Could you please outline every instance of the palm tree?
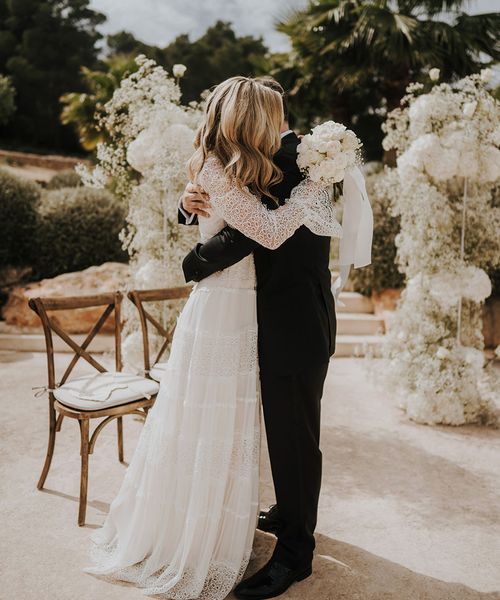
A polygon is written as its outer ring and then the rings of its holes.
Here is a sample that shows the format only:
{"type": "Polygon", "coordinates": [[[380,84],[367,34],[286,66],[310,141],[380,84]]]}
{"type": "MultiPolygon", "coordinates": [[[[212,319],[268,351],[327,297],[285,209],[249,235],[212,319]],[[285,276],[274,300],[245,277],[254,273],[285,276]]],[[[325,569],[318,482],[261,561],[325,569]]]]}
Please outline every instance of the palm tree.
{"type": "Polygon", "coordinates": [[[442,79],[447,80],[474,72],[500,59],[500,13],[469,15],[461,11],[463,0],[314,0],[305,10],[293,12],[278,25],[278,30],[291,37],[293,53],[289,61],[281,69],[281,80],[290,85],[303,122],[319,117],[332,117],[350,124],[363,137],[372,157],[380,152],[380,123],[385,112],[398,106],[408,84],[420,78],[432,67],[440,68],[442,79]]]}
{"type": "Polygon", "coordinates": [[[94,151],[98,143],[105,140],[105,132],[99,129],[98,122],[98,117],[107,101],[111,99],[114,92],[119,86],[122,79],[138,68],[131,56],[118,55],[109,59],[105,63],[107,70],[92,70],[82,66],[81,72],[89,93],[67,93],[61,97],[61,102],[64,106],[61,115],[61,122],[66,125],[70,124],[75,126],[82,146],[86,151],[94,151]]]}

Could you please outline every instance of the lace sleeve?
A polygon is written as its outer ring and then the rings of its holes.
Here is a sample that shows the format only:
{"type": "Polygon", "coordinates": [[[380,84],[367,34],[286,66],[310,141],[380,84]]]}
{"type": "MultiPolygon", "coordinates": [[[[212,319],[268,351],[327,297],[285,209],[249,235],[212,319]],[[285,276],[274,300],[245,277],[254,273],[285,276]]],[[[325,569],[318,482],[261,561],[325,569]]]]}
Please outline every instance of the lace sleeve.
{"type": "Polygon", "coordinates": [[[218,159],[209,156],[198,177],[198,182],[209,195],[212,206],[226,223],[235,228],[248,237],[256,241],[263,246],[270,249],[276,249],[295,232],[305,219],[305,207],[303,201],[291,201],[275,210],[270,210],[266,208],[258,197],[250,192],[247,187],[241,188],[231,181],[218,159]]]}
{"type": "Polygon", "coordinates": [[[247,187],[241,188],[231,181],[220,162],[214,157],[208,158],[198,177],[198,182],[210,196],[210,202],[222,219],[248,237],[269,249],[276,249],[304,223],[313,233],[324,236],[339,235],[338,229],[340,226],[335,218],[335,213],[329,189],[308,179],[302,182],[292,190],[291,196],[285,205],[273,210],[268,210],[257,196],[251,193],[247,187]]]}
{"type": "Polygon", "coordinates": [[[332,186],[326,186],[307,178],[301,182],[292,190],[290,200],[287,202],[295,201],[304,203],[304,213],[303,224],[315,234],[321,236],[342,237],[342,227],[336,217],[336,212],[332,196],[333,191],[332,186]]]}

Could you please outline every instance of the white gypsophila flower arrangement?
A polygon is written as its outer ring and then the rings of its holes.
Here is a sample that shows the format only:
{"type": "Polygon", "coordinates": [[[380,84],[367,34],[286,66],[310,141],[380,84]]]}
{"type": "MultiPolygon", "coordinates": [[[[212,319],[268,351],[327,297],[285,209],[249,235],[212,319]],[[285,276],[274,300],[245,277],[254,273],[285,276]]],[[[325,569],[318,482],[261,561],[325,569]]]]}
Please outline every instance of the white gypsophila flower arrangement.
{"type": "Polygon", "coordinates": [[[304,135],[299,145],[297,163],[300,169],[306,173],[313,181],[328,185],[342,182],[347,170],[359,163],[359,150],[362,144],[353,131],[348,129],[343,125],[330,120],[313,128],[310,134],[304,135]]]}
{"type": "MultiPolygon", "coordinates": [[[[402,228],[396,238],[398,267],[407,276],[407,284],[384,341],[383,383],[396,393],[410,418],[421,423],[459,425],[465,423],[493,420],[493,406],[498,400],[498,392],[492,384],[483,359],[482,304],[491,293],[491,283],[484,269],[500,266],[500,206],[496,195],[500,181],[500,105],[485,88],[490,76],[484,71],[451,84],[411,84],[401,108],[390,113],[385,126],[384,149],[396,151],[397,167],[393,169],[398,185],[392,185],[393,175],[381,177],[381,185],[387,185],[393,215],[400,218],[402,228]]],[[[430,70],[430,79],[436,81],[440,75],[430,70]]]]}
{"type": "MultiPolygon", "coordinates": [[[[139,69],[121,82],[112,99],[107,103],[100,124],[110,140],[98,146],[97,153],[98,163],[92,172],[84,173],[86,184],[101,186],[111,183],[113,190],[128,204],[127,227],[122,233],[122,243],[130,254],[132,274],[130,287],[138,289],[161,288],[184,284],[181,266],[182,260],[197,240],[197,228],[179,226],[177,217],[178,201],[187,181],[186,163],[193,151],[194,135],[202,116],[199,105],[181,105],[181,94],[177,81],[152,60],[140,55],[136,60],[139,69]]],[[[125,324],[123,350],[124,360],[129,366],[138,370],[142,368],[142,345],[137,316],[130,302],[124,305],[125,324]]],[[[148,310],[168,330],[174,323],[180,307],[178,302],[148,304],[148,310]]],[[[162,340],[152,335],[152,352],[158,349],[162,340]]],[[[182,75],[177,68],[177,79],[182,75]]]]}

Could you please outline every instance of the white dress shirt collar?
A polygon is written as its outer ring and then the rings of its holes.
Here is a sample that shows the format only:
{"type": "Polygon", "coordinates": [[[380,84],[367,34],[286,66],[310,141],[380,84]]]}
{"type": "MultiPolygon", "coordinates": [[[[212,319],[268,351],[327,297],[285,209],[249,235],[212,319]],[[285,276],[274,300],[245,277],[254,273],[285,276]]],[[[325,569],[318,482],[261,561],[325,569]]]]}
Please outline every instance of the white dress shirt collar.
{"type": "Polygon", "coordinates": [[[294,132],[292,131],[294,130],[289,129],[285,131],[280,134],[281,135],[281,139],[282,139],[286,136],[294,132]]]}

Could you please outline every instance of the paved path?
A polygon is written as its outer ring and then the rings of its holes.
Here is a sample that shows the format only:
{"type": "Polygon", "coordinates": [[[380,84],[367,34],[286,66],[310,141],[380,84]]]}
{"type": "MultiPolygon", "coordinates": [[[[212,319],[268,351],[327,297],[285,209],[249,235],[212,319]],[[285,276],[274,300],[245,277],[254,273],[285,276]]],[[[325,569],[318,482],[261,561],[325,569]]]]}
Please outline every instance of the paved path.
{"type": "MultiPolygon", "coordinates": [[[[324,471],[314,576],[294,586],[283,598],[301,600],[500,600],[500,431],[473,427],[458,428],[426,427],[408,422],[391,397],[374,388],[365,375],[363,359],[339,358],[332,362],[325,391],[322,436],[324,471]]],[[[76,524],[79,482],[79,433],[75,422],[64,422],[56,444],[55,456],[43,493],[35,488],[45,453],[47,422],[47,397],[33,398],[31,386],[46,384],[45,355],[4,352],[0,354],[1,407],[0,500],[0,566],[1,574],[0,598],[7,600],[123,600],[145,598],[135,587],[109,584],[79,571],[87,563],[87,539],[92,529],[101,524],[126,469],[117,462],[116,427],[110,426],[99,439],[90,466],[88,525],[80,529],[76,524]]],[[[256,557],[249,570],[257,568],[272,551],[274,537],[258,533],[255,543],[256,557]]],[[[131,458],[141,424],[130,417],[124,427],[126,460],[131,458]]],[[[270,474],[263,446],[261,499],[264,506],[273,501],[270,474]]]]}

